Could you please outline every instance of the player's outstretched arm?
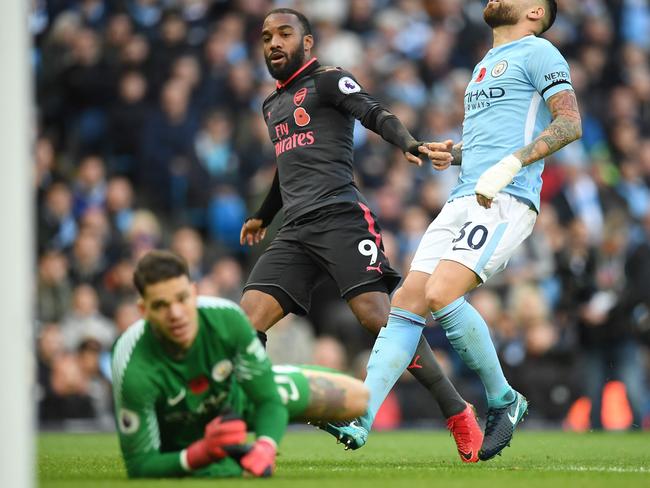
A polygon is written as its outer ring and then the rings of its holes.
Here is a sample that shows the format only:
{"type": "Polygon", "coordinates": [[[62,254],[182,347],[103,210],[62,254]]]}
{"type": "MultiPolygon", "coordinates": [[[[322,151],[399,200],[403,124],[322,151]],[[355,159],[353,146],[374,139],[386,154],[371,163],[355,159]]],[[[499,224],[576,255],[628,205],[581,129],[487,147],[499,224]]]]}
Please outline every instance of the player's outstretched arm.
{"type": "Polygon", "coordinates": [[[564,90],[554,95],[548,99],[547,104],[554,120],[538,137],[525,147],[504,158],[484,172],[477,182],[475,189],[478,203],[485,208],[489,208],[493,199],[499,191],[509,184],[522,167],[531,164],[552,154],[568,144],[582,137],[581,119],[575,94],[572,90],[564,90]]]}
{"type": "Polygon", "coordinates": [[[337,69],[326,69],[316,79],[317,90],[323,98],[339,109],[350,114],[361,122],[363,126],[379,135],[388,142],[400,148],[409,162],[421,166],[423,162],[421,158],[427,151],[422,142],[415,139],[408,130],[396,116],[384,108],[376,98],[364,91],[354,78],[349,72],[337,69]]]}

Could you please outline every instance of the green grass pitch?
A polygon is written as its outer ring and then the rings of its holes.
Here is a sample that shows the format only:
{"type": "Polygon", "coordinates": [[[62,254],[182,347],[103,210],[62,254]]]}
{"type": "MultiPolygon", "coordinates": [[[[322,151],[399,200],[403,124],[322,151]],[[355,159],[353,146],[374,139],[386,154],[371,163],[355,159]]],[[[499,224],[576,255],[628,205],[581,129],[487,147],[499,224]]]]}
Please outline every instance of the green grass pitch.
{"type": "Polygon", "coordinates": [[[644,433],[574,434],[559,432],[517,432],[511,447],[505,450],[503,456],[489,462],[472,465],[463,465],[454,450],[453,440],[443,431],[404,431],[372,434],[369,444],[361,450],[345,452],[329,435],[317,431],[299,430],[289,432],[283,442],[275,476],[267,480],[242,479],[200,480],[126,480],[115,435],[106,434],[41,434],[37,442],[38,486],[48,488],[114,487],[143,488],[185,488],[223,486],[232,487],[262,485],[267,488],[278,487],[312,488],[365,488],[394,487],[415,488],[494,487],[501,488],[520,486],[528,488],[543,487],[650,487],[650,434],[644,433]]]}

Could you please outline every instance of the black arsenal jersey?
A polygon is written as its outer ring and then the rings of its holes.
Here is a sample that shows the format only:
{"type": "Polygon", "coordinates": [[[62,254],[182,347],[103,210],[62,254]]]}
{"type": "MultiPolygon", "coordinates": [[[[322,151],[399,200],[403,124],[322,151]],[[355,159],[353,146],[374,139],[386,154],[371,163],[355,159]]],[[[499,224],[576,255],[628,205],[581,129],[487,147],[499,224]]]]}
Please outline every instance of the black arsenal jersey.
{"type": "Polygon", "coordinates": [[[289,222],[317,208],[345,201],[365,201],[353,181],[353,138],[354,122],[357,118],[363,123],[374,119],[383,109],[378,101],[365,92],[350,73],[339,68],[318,65],[317,58],[313,58],[285,82],[277,84],[277,89],[263,102],[263,114],[276,155],[285,222],[289,222]]]}

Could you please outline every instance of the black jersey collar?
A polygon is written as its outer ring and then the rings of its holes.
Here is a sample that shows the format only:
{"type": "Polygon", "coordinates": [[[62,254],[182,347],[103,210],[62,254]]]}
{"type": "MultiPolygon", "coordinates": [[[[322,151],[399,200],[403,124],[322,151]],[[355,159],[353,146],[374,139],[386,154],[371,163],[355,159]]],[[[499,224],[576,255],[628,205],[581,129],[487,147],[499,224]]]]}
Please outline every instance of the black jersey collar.
{"type": "Polygon", "coordinates": [[[280,90],[284,88],[301,75],[319,67],[319,64],[316,57],[313,57],[308,61],[300,68],[295,72],[286,80],[284,82],[276,81],[276,89],[280,90]]]}

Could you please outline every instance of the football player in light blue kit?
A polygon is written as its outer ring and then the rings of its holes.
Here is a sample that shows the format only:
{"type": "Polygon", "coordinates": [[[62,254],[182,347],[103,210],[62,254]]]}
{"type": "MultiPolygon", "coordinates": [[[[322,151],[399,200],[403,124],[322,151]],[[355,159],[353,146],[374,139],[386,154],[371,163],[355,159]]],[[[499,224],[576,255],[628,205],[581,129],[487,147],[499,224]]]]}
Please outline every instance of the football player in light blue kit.
{"type": "Polygon", "coordinates": [[[494,45],[476,67],[464,96],[465,114],[462,141],[454,145],[452,141],[428,144],[434,168],[444,170],[451,164],[462,166],[459,180],[442,211],[429,227],[421,241],[403,285],[393,297],[389,322],[379,334],[369,361],[366,383],[371,393],[367,415],[339,429],[339,438],[353,449],[364,444],[378,408],[412,357],[427,313],[431,312],[445,330],[451,344],[468,366],[478,374],[486,389],[488,408],[484,439],[478,455],[479,460],[491,459],[510,443],[514,430],[528,410],[526,398],[510,386],[503,373],[485,321],[463,296],[504,268],[512,254],[531,232],[539,209],[544,158],[581,136],[581,122],[566,60],[548,40],[537,37],[554,23],[557,8],[555,0],[489,0],[484,11],[484,19],[493,29],[494,45]]]}

